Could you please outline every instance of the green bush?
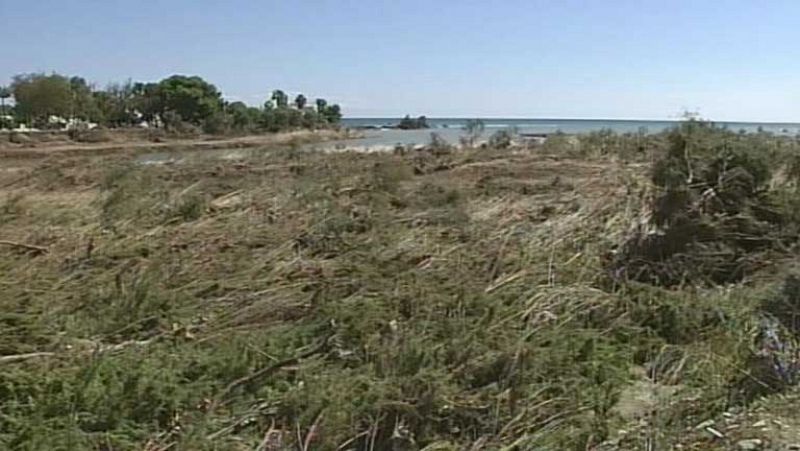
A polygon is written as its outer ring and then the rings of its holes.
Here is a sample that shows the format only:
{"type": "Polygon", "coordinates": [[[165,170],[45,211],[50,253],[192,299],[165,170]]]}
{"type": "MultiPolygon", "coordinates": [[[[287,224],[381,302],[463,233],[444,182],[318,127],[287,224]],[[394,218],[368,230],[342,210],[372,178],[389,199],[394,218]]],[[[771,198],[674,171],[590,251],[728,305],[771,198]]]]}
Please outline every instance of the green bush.
{"type": "Polygon", "coordinates": [[[780,250],[797,239],[792,232],[799,224],[788,224],[791,213],[783,209],[778,201],[783,188],[770,188],[774,168],[760,149],[750,147],[749,143],[733,134],[702,124],[689,123],[670,133],[670,146],[663,158],[654,164],[651,177],[657,191],[652,201],[652,225],[656,232],[637,235],[627,242],[613,265],[612,273],[620,277],[668,286],[684,283],[721,283],[738,281],[751,274],[770,258],[761,254],[780,250]]]}

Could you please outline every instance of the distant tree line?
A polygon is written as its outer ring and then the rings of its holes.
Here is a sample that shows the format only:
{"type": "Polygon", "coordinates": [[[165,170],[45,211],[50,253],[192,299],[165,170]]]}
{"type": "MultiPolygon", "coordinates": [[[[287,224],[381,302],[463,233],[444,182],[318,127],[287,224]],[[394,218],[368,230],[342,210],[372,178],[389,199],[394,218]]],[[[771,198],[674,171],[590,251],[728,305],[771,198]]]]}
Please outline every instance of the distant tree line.
{"type": "Polygon", "coordinates": [[[261,107],[249,106],[242,102],[227,102],[217,87],[198,76],[173,75],[158,82],[129,82],[112,84],[103,89],[97,89],[82,77],[36,73],[16,75],[9,86],[0,88],[0,127],[9,128],[19,124],[43,128],[56,126],[55,122],[88,122],[107,127],[127,127],[145,124],[152,127],[176,128],[190,126],[199,127],[209,133],[270,131],[274,132],[302,128],[318,128],[338,124],[342,116],[339,105],[329,105],[325,99],[317,99],[310,106],[307,98],[301,93],[290,104],[288,94],[276,89],[261,107]],[[13,98],[13,105],[8,99],[13,98]]]}

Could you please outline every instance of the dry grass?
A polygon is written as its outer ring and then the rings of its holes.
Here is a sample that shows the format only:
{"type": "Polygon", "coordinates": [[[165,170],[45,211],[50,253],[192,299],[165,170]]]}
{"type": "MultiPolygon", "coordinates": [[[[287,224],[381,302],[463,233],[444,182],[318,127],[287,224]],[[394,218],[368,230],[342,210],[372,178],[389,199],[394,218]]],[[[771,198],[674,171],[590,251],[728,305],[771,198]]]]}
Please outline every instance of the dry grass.
{"type": "Polygon", "coordinates": [[[0,341],[4,370],[0,380],[0,444],[9,449],[456,449],[589,449],[609,438],[629,421],[615,409],[618,399],[667,348],[677,350],[662,368],[679,387],[657,428],[668,438],[694,416],[718,411],[749,339],[742,326],[750,320],[754,288],[669,290],[634,284],[615,287],[607,272],[610,252],[626,240],[647,213],[652,190],[644,163],[606,156],[565,157],[546,151],[485,149],[399,155],[301,152],[270,148],[246,151],[229,161],[198,153],[179,164],[141,165],[131,157],[65,156],[43,160],[19,160],[0,173],[0,239],[46,248],[46,253],[0,246],[0,286],[3,290],[0,341]]]}

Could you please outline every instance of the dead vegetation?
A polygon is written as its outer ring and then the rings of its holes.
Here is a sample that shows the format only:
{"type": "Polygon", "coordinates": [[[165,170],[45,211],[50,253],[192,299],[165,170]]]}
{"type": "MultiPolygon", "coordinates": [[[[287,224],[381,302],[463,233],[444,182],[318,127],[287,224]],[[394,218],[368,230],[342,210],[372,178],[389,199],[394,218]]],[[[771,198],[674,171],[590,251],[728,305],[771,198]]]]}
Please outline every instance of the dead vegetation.
{"type": "Polygon", "coordinates": [[[246,149],[267,146],[298,146],[322,141],[357,137],[359,133],[344,129],[301,130],[290,132],[224,136],[195,133],[167,132],[162,129],[94,129],[86,130],[39,132],[24,133],[20,132],[0,133],[0,162],[19,158],[40,159],[52,157],[113,155],[118,156],[123,155],[127,156],[157,152],[186,152],[196,150],[233,149],[237,148],[246,149]]]}
{"type": "MultiPolygon", "coordinates": [[[[0,176],[0,238],[15,245],[0,246],[1,325],[0,442],[7,449],[314,449],[329,450],[590,449],[610,440],[634,418],[647,417],[645,431],[674,444],[689,422],[723,411],[748,364],[761,313],[784,311],[761,305],[781,282],[779,258],[749,268],[729,286],[705,271],[690,279],[683,271],[655,272],[659,265],[637,263],[648,276],[634,277],[632,261],[644,261],[639,228],[655,224],[651,211],[667,188],[649,180],[649,162],[674,149],[665,135],[647,137],[594,136],[569,148],[571,157],[553,147],[526,149],[427,150],[379,154],[301,152],[290,148],[254,149],[230,161],[197,153],[178,164],[139,164],[132,157],[66,156],[44,160],[10,160],[0,176]],[[654,416],[650,404],[628,399],[644,386],[669,394],[654,416]],[[617,141],[636,152],[613,153],[617,141]]],[[[790,216],[763,219],[767,228],[748,231],[768,243],[751,243],[731,218],[754,213],[761,195],[773,195],[774,178],[733,177],[743,164],[726,163],[724,175],[714,178],[706,158],[696,154],[690,183],[675,185],[688,194],[678,216],[725,229],[720,242],[750,256],[786,251],[790,216]],[[727,194],[721,187],[744,186],[746,206],[730,211],[727,194]],[[707,208],[696,205],[708,187],[719,193],[707,208]]],[[[685,249],[708,251],[706,241],[686,244],[685,249]]],[[[672,253],[658,264],[677,264],[672,253]]],[[[676,220],[656,223],[668,231],[676,220]]],[[[633,437],[630,449],[643,449],[633,437]]]]}

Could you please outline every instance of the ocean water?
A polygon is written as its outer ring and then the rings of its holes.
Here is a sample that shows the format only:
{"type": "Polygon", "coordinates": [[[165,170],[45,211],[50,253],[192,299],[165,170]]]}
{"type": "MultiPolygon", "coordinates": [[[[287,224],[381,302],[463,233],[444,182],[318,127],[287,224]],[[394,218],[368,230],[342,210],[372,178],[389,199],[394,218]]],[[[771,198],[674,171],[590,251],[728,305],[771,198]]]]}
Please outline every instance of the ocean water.
{"type": "MultiPolygon", "coordinates": [[[[638,132],[657,133],[678,125],[678,121],[616,120],[537,119],[483,119],[485,126],[484,139],[498,130],[514,128],[520,133],[549,134],[560,132],[569,134],[582,133],[607,129],[620,133],[638,132]]],[[[433,131],[449,142],[456,143],[465,135],[464,127],[468,119],[456,118],[428,118],[429,130],[405,130],[389,129],[365,130],[365,139],[339,141],[328,144],[339,148],[358,147],[362,148],[387,147],[399,144],[406,145],[427,144],[433,131]]],[[[800,123],[716,122],[717,125],[735,131],[743,130],[749,132],[761,130],[782,135],[800,135],[800,123]]],[[[392,126],[399,122],[400,118],[344,118],[343,125],[355,128],[392,126]]]]}
{"type": "MultiPolygon", "coordinates": [[[[552,133],[558,131],[565,133],[582,133],[606,129],[621,133],[643,130],[652,133],[656,133],[675,126],[680,121],[624,120],[555,119],[521,119],[517,118],[501,119],[482,119],[487,131],[515,127],[522,133],[552,133]]],[[[800,123],[769,123],[747,122],[716,122],[717,125],[737,131],[742,130],[754,132],[760,129],[775,133],[795,134],[800,133],[800,123]]],[[[342,120],[346,126],[355,127],[379,127],[396,125],[401,120],[397,118],[346,118],[342,120]]],[[[469,118],[428,118],[427,121],[432,129],[463,129],[469,118]]]]}

